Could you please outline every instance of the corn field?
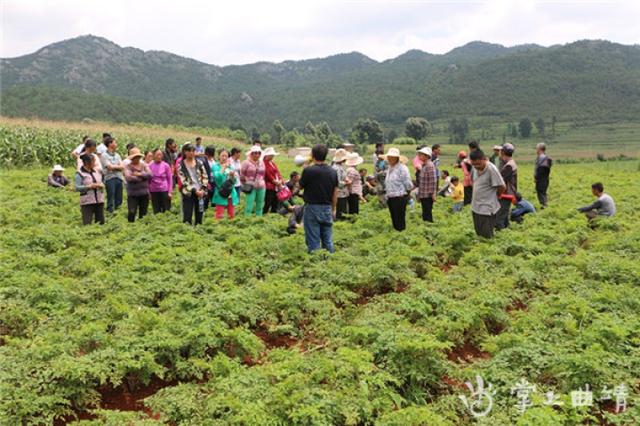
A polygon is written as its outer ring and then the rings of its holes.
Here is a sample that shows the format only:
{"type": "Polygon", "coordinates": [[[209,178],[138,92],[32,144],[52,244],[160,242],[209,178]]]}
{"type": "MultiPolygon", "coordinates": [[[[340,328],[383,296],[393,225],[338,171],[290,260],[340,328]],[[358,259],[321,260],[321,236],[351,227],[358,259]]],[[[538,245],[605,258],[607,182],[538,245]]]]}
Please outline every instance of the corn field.
{"type": "MultiPolygon", "coordinates": [[[[11,168],[29,166],[37,166],[50,167],[55,164],[70,165],[73,161],[70,152],[81,143],[83,136],[88,136],[98,143],[102,140],[102,131],[57,127],[50,128],[38,126],[7,124],[3,122],[0,126],[0,168],[11,168]]],[[[118,143],[118,151],[123,152],[126,144],[133,143],[143,151],[158,147],[163,149],[166,138],[173,137],[176,141],[180,145],[188,140],[192,142],[198,133],[186,134],[182,132],[172,132],[172,129],[166,129],[166,133],[158,129],[150,134],[141,133],[146,129],[124,133],[117,128],[105,127],[104,131],[111,131],[118,143]]],[[[202,133],[204,145],[211,144],[228,147],[242,144],[239,140],[207,135],[207,131],[202,133]]],[[[209,133],[216,129],[208,129],[209,133]]]]}

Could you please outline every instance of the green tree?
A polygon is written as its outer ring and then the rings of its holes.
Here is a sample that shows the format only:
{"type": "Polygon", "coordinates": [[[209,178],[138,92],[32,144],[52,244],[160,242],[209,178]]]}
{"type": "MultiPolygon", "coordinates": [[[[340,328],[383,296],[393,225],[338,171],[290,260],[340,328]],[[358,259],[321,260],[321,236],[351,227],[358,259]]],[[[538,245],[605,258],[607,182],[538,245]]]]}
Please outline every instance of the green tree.
{"type": "Polygon", "coordinates": [[[253,142],[259,140],[261,135],[259,131],[254,126],[251,131],[251,142],[253,142]]]}
{"type": "Polygon", "coordinates": [[[533,128],[532,123],[530,119],[526,117],[521,119],[518,126],[520,135],[524,138],[529,138],[531,134],[532,126],[533,128]]]}
{"type": "Polygon", "coordinates": [[[273,131],[272,139],[274,144],[281,144],[282,142],[282,137],[283,137],[286,130],[282,124],[279,120],[275,120],[273,124],[273,128],[274,132],[273,131]]]}
{"type": "Polygon", "coordinates": [[[305,126],[303,130],[303,134],[306,136],[310,136],[312,137],[316,135],[316,129],[314,125],[314,124],[309,121],[305,124],[305,126]]]}
{"type": "Polygon", "coordinates": [[[405,125],[405,133],[408,137],[412,137],[416,140],[420,140],[425,138],[430,135],[432,131],[432,127],[430,123],[424,118],[420,117],[411,117],[406,120],[405,125]]]}
{"type": "Polygon", "coordinates": [[[393,129],[391,129],[387,134],[386,140],[388,141],[386,142],[393,142],[398,136],[397,132],[393,129]]]}
{"type": "Polygon", "coordinates": [[[469,133],[469,129],[468,122],[466,118],[454,118],[449,121],[449,125],[448,129],[450,134],[450,141],[455,144],[460,144],[464,143],[469,133]]]}
{"type": "Polygon", "coordinates": [[[372,119],[366,118],[368,119],[359,119],[353,127],[349,139],[355,144],[369,144],[382,143],[384,140],[384,135],[380,123],[372,119]]]}
{"type": "Polygon", "coordinates": [[[556,125],[557,119],[555,115],[553,115],[552,118],[552,124],[551,122],[552,128],[552,136],[555,137],[556,125]]]}
{"type": "Polygon", "coordinates": [[[512,123],[509,124],[510,129],[510,133],[511,137],[516,138],[518,137],[518,130],[516,125],[512,123]]]}
{"type": "Polygon", "coordinates": [[[536,128],[539,134],[539,135],[544,136],[545,134],[545,122],[543,118],[538,118],[535,123],[536,128]]]}
{"type": "Polygon", "coordinates": [[[294,130],[285,132],[282,137],[282,142],[285,147],[289,148],[293,148],[299,146],[303,146],[308,144],[306,138],[296,130],[294,130]]]}

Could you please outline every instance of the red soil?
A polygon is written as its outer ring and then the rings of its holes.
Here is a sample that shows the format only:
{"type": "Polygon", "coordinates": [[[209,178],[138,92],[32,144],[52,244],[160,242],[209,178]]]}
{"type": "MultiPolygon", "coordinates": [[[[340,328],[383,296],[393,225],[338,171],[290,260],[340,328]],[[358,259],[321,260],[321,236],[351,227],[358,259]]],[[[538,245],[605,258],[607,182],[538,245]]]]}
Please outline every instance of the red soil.
{"type": "MultiPolygon", "coordinates": [[[[152,412],[149,408],[144,405],[143,400],[163,388],[176,385],[178,382],[168,382],[155,377],[147,385],[141,384],[131,391],[124,385],[116,386],[115,388],[109,385],[100,386],[97,390],[101,396],[99,404],[99,408],[110,410],[129,411],[139,411],[143,412],[150,418],[155,419],[159,419],[160,415],[152,412]]],[[[76,419],[83,420],[87,420],[96,419],[97,417],[85,411],[74,410],[76,416],[67,416],[54,422],[54,426],[64,425],[76,419]]]]}
{"type": "Polygon", "coordinates": [[[469,363],[484,359],[488,359],[491,357],[489,353],[482,350],[473,345],[470,341],[466,341],[464,344],[451,350],[451,351],[447,353],[447,357],[450,361],[458,363],[464,362],[469,363]]]}

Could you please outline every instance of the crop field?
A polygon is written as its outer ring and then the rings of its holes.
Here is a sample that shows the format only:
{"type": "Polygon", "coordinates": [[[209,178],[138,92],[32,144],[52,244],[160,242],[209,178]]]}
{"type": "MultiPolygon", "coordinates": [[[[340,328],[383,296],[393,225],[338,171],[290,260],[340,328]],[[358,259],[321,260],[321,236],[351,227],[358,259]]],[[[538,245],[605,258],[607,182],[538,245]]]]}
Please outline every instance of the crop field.
{"type": "MultiPolygon", "coordinates": [[[[47,167],[0,167],[0,425],[430,425],[632,425],[640,423],[640,284],[639,169],[637,160],[557,164],[552,171],[549,207],[487,241],[475,237],[469,209],[452,215],[449,200],[438,199],[434,207],[435,224],[423,224],[418,209],[409,212],[406,232],[393,232],[388,213],[373,200],[361,207],[361,215],[334,225],[335,254],[306,254],[302,231],[288,237],[285,218],[279,215],[215,222],[209,209],[202,226],[194,228],[181,223],[179,205],[166,215],[150,215],[130,225],[122,210],[102,226],[81,227],[77,192],[46,188],[47,167]],[[617,215],[591,228],[575,208],[593,201],[589,184],[600,180],[619,206],[617,215]],[[466,382],[478,390],[477,375],[484,379],[486,415],[475,417],[467,403],[474,397],[466,382]],[[587,387],[593,391],[593,403],[574,407],[571,394],[587,387]],[[628,391],[626,410],[617,410],[613,389],[628,391]]],[[[520,188],[525,197],[534,201],[531,163],[520,167],[520,188]]],[[[46,165],[69,154],[66,146],[46,157],[46,165]]],[[[295,168],[289,159],[278,157],[283,174],[295,168]]],[[[150,145],[165,138],[160,133],[147,141],[150,145]]]]}

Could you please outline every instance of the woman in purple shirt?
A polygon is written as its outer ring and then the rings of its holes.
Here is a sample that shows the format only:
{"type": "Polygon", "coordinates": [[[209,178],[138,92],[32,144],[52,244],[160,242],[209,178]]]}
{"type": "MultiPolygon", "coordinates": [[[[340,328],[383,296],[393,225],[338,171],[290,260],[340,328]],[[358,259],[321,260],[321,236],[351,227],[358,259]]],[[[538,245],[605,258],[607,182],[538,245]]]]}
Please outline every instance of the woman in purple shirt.
{"type": "Polygon", "coordinates": [[[154,214],[170,210],[170,203],[172,195],[173,179],[171,166],[163,161],[163,151],[157,148],[153,152],[153,160],[149,166],[152,176],[149,185],[149,189],[153,211],[154,214]]]}

